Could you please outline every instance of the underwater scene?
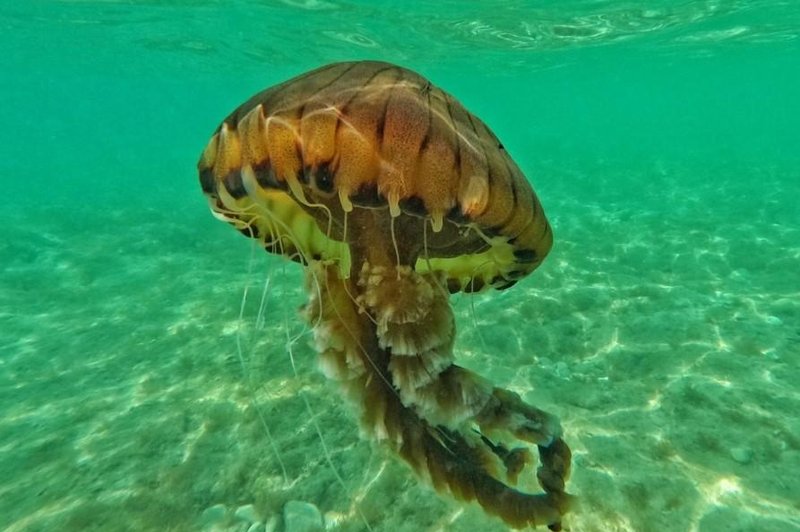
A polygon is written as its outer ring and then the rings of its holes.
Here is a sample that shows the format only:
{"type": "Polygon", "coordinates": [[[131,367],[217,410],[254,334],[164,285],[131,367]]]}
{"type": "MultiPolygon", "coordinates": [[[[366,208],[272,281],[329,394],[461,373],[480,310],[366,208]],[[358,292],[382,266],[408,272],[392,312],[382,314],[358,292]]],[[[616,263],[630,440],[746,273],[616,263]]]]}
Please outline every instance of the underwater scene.
{"type": "Polygon", "coordinates": [[[356,531],[800,531],[800,56],[800,3],[775,0],[394,2],[357,0],[34,0],[0,5],[3,74],[0,80],[0,181],[4,189],[0,225],[0,530],[207,531],[267,532],[356,531]]]}

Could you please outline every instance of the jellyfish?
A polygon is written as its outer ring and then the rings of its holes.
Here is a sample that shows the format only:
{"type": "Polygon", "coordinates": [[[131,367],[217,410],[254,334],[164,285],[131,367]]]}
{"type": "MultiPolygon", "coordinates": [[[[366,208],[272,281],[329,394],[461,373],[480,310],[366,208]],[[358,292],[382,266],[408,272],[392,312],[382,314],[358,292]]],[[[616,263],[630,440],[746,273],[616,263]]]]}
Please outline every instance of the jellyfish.
{"type": "Polygon", "coordinates": [[[473,501],[514,528],[544,525],[558,531],[572,498],[565,490],[571,455],[557,418],[523,401],[521,397],[456,364],[453,349],[456,327],[449,294],[508,289],[542,263],[552,244],[552,232],[535,192],[494,133],[450,95],[413,71],[383,62],[359,61],[330,64],[260,92],[233,111],[215,131],[198,161],[200,183],[213,214],[265,248],[304,265],[309,299],[303,314],[312,326],[321,369],[357,407],[363,432],[391,449],[437,490],[463,501],[473,501]],[[523,474],[531,486],[534,473],[542,492],[518,488],[523,474]]]}

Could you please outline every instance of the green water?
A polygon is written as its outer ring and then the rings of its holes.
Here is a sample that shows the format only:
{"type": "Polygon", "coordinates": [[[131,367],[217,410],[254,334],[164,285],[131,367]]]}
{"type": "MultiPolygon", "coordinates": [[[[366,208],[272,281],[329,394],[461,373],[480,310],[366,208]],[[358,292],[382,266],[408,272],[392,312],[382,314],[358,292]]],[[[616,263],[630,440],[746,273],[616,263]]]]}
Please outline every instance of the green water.
{"type": "Polygon", "coordinates": [[[0,252],[0,530],[284,530],[283,511],[288,500],[316,505],[331,531],[506,530],[500,521],[434,492],[385,450],[359,437],[356,414],[317,370],[309,336],[296,312],[305,299],[299,266],[267,256],[210,215],[196,178],[195,161],[220,119],[253,93],[305,70],[333,61],[367,58],[394,62],[418,71],[450,92],[492,127],[533,184],[554,227],[555,247],[541,268],[509,291],[454,297],[458,330],[456,360],[560,417],[575,458],[569,488],[581,501],[565,524],[574,531],[800,531],[800,22],[800,3],[750,0],[387,3],[323,0],[273,2],[33,1],[0,5],[0,181],[2,188],[0,252]],[[268,278],[265,320],[257,321],[261,293],[268,278]]]}

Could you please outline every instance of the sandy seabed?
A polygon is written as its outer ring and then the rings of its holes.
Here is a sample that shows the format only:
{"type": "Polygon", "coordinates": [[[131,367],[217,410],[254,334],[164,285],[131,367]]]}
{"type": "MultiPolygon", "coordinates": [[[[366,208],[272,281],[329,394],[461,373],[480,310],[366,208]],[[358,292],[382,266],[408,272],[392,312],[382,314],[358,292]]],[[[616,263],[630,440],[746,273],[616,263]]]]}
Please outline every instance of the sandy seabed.
{"type": "MultiPolygon", "coordinates": [[[[506,530],[501,521],[485,516],[477,505],[463,505],[436,494],[382,448],[360,438],[355,414],[316,368],[311,339],[297,313],[305,298],[300,267],[263,254],[207,213],[198,194],[198,202],[182,209],[121,207],[98,211],[68,203],[2,211],[0,334],[0,525],[3,530],[282,530],[282,510],[288,501],[307,501],[317,506],[329,530],[506,530]],[[264,312],[258,314],[267,280],[264,312]],[[249,293],[239,318],[244,288],[249,293]]],[[[641,187],[638,198],[609,192],[602,179],[567,173],[560,182],[583,190],[579,198],[559,184],[543,200],[555,228],[556,247],[541,269],[509,291],[453,297],[458,327],[457,360],[560,417],[575,458],[569,489],[580,501],[566,523],[570,530],[713,531],[800,530],[800,269],[800,230],[784,199],[799,191],[785,189],[788,178],[759,189],[772,191],[755,198],[751,189],[729,183],[725,197],[713,202],[715,185],[684,186],[667,171],[668,194],[654,184],[641,187]]]]}

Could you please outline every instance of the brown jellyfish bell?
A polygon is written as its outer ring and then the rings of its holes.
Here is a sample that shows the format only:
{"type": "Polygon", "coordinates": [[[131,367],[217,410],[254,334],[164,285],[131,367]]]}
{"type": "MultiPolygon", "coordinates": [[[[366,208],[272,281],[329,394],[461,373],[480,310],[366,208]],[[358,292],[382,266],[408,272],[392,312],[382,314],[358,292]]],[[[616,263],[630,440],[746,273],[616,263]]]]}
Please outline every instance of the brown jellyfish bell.
{"type": "Polygon", "coordinates": [[[564,490],[570,467],[570,453],[556,418],[522,401],[520,397],[453,363],[455,320],[448,299],[450,293],[509,288],[541,263],[552,245],[552,233],[541,206],[527,180],[489,128],[450,96],[416,73],[388,63],[365,61],[332,64],[299,76],[255,95],[224,120],[207,145],[198,164],[201,185],[215,215],[264,245],[265,249],[305,264],[310,298],[304,314],[312,325],[322,368],[360,408],[363,430],[395,451],[438,490],[466,501],[474,501],[513,527],[544,525],[557,531],[572,499],[564,490]],[[529,448],[538,447],[537,479],[544,493],[531,494],[514,487],[536,460],[529,448]]]}

